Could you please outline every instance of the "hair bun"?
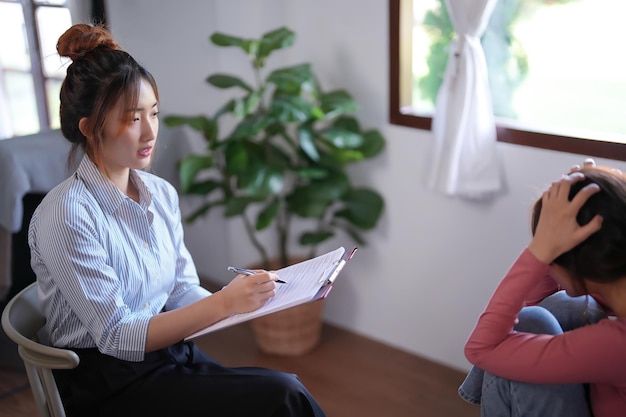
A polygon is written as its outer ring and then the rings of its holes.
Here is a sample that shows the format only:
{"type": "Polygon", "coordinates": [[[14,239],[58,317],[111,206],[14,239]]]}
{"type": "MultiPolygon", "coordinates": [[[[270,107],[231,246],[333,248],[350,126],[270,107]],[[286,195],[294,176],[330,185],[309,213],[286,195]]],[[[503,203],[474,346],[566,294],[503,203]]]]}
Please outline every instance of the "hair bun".
{"type": "Polygon", "coordinates": [[[85,24],[75,24],[68,29],[59,39],[57,45],[57,50],[60,56],[68,57],[73,61],[82,57],[98,48],[113,50],[121,50],[121,48],[106,29],[102,26],[93,26],[85,24]]]}

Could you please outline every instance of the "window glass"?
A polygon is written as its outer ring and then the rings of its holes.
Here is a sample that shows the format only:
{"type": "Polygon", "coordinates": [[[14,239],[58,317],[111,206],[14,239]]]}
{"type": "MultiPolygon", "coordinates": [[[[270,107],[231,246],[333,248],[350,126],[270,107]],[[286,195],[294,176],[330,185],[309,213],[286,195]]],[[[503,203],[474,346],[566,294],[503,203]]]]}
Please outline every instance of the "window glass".
{"type": "Polygon", "coordinates": [[[25,71],[29,71],[31,67],[28,44],[25,34],[25,27],[24,16],[21,4],[13,3],[0,2],[0,67],[7,69],[25,71]]]}
{"type": "Polygon", "coordinates": [[[60,114],[59,116],[60,101],[59,97],[62,81],[53,79],[48,79],[46,82],[46,87],[48,103],[47,104],[49,113],[51,117],[50,124],[51,129],[60,129],[60,114]]]}
{"type": "Polygon", "coordinates": [[[45,77],[65,77],[66,64],[69,60],[66,58],[61,58],[56,51],[56,44],[58,39],[64,32],[72,24],[70,11],[66,8],[50,7],[38,7],[36,10],[36,19],[39,32],[39,37],[42,65],[45,77]]]}
{"type": "MultiPolygon", "coordinates": [[[[623,34],[620,27],[626,12],[626,1],[619,0],[499,0],[482,39],[487,64],[494,111],[499,125],[561,135],[626,143],[626,119],[622,116],[626,103],[626,61],[621,54],[623,34]]],[[[412,82],[410,106],[413,113],[430,117],[448,57],[446,46],[453,35],[443,0],[414,0],[412,6],[413,13],[411,42],[412,82]]]]}
{"type": "Polygon", "coordinates": [[[33,80],[31,75],[27,73],[5,73],[6,87],[6,93],[8,97],[8,102],[13,123],[13,134],[19,136],[37,133],[40,129],[33,80]]]}
{"type": "Polygon", "coordinates": [[[34,0],[35,5],[36,4],[43,5],[54,5],[61,6],[65,5],[66,1],[67,0],[34,0]]]}
{"type": "MultiPolygon", "coordinates": [[[[0,140],[8,138],[36,133],[46,129],[59,129],[59,96],[60,86],[65,76],[69,59],[60,57],[56,50],[56,43],[63,32],[72,25],[72,15],[67,0],[0,0],[0,140]]],[[[89,3],[76,0],[72,3],[83,11],[89,7],[89,3]]]]}

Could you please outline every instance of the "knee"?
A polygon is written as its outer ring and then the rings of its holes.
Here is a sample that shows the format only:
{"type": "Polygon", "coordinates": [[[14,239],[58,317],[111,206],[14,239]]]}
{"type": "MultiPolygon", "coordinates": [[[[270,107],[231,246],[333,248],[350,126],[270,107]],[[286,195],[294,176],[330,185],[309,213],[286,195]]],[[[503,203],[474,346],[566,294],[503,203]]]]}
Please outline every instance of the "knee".
{"type": "Polygon", "coordinates": [[[290,397],[298,397],[307,391],[305,387],[297,375],[289,373],[276,371],[272,376],[273,377],[267,379],[265,383],[266,388],[271,390],[283,397],[289,398],[290,397]]]}
{"type": "Polygon", "coordinates": [[[537,306],[529,306],[522,309],[518,316],[518,323],[516,324],[514,329],[521,332],[540,334],[558,334],[562,333],[562,329],[558,321],[553,314],[543,307],[537,306]]]}
{"type": "Polygon", "coordinates": [[[296,416],[300,417],[305,416],[325,416],[319,405],[302,383],[297,375],[288,373],[279,373],[275,380],[278,384],[282,393],[281,395],[283,399],[281,408],[275,415],[289,417],[296,416]]]}
{"type": "Polygon", "coordinates": [[[287,392],[299,392],[305,389],[304,386],[299,378],[296,374],[288,373],[279,373],[279,379],[281,384],[287,392]]]}

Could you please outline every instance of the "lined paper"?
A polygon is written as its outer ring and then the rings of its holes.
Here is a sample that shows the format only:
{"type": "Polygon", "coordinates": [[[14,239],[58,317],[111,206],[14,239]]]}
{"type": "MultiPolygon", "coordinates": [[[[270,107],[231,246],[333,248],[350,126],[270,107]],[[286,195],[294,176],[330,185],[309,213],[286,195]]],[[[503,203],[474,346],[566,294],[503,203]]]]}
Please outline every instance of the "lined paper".
{"type": "Polygon", "coordinates": [[[186,340],[236,324],[269,314],[311,301],[318,292],[343,256],[346,250],[342,246],[338,249],[308,260],[283,268],[276,271],[279,279],[286,281],[286,284],[276,284],[276,295],[269,300],[265,305],[254,311],[230,316],[204,329],[189,336],[186,340]]]}

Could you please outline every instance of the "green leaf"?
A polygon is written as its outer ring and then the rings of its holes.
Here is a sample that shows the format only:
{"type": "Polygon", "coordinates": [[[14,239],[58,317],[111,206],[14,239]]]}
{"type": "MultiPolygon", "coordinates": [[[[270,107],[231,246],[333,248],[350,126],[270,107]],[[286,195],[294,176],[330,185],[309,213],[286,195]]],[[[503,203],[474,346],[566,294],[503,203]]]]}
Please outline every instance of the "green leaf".
{"type": "Polygon", "coordinates": [[[247,138],[251,138],[255,136],[273,122],[272,118],[260,113],[251,115],[245,118],[238,124],[228,138],[230,139],[247,138]]]}
{"type": "Polygon", "coordinates": [[[204,196],[208,195],[215,190],[222,188],[222,184],[220,182],[212,180],[202,181],[193,183],[189,186],[186,192],[187,194],[204,196]]]}
{"type": "Polygon", "coordinates": [[[326,142],[339,149],[352,149],[359,148],[363,143],[364,139],[362,135],[342,128],[334,127],[330,127],[321,131],[321,136],[324,140],[326,142]]]}
{"type": "Polygon", "coordinates": [[[231,197],[226,199],[224,213],[225,217],[232,217],[237,216],[243,214],[248,205],[252,201],[248,198],[238,197],[231,197]]]}
{"type": "Polygon", "coordinates": [[[185,218],[186,222],[191,223],[195,222],[195,221],[204,216],[207,215],[211,208],[222,204],[220,203],[208,203],[201,206],[201,207],[185,218]]]}
{"type": "Polygon", "coordinates": [[[381,153],[385,147],[385,139],[382,135],[378,130],[372,129],[374,130],[369,130],[363,133],[363,144],[358,148],[365,158],[371,158],[381,153]]]}
{"type": "Polygon", "coordinates": [[[256,118],[261,117],[265,117],[263,113],[254,114],[257,110],[262,98],[263,92],[264,94],[264,89],[253,91],[253,92],[244,97],[233,99],[228,103],[232,105],[227,109],[238,119],[242,119],[246,117],[251,116],[256,118]]]}
{"type": "Polygon", "coordinates": [[[328,206],[341,198],[348,186],[347,180],[339,176],[319,181],[313,181],[309,184],[297,188],[287,197],[288,209],[293,212],[302,217],[309,218],[322,218],[328,206]]]}
{"type": "Polygon", "coordinates": [[[383,199],[378,193],[372,190],[364,188],[352,189],[343,196],[342,200],[345,204],[345,208],[335,213],[335,216],[343,218],[347,220],[358,228],[368,230],[374,228],[380,218],[384,205],[383,199]]]}
{"type": "Polygon", "coordinates": [[[301,235],[299,241],[300,245],[316,245],[321,243],[333,237],[334,233],[327,231],[320,232],[306,232],[301,235]]]}
{"type": "Polygon", "coordinates": [[[362,153],[360,150],[346,149],[341,149],[335,148],[330,151],[334,160],[336,164],[343,166],[347,164],[362,161],[364,158],[362,153]]]}
{"type": "Polygon", "coordinates": [[[356,102],[355,103],[348,92],[344,90],[337,90],[331,92],[322,94],[320,97],[321,107],[327,118],[333,118],[343,114],[353,113],[358,110],[358,106],[356,102]]]}
{"type": "Polygon", "coordinates": [[[284,176],[283,171],[288,167],[289,161],[280,148],[267,145],[263,145],[247,140],[231,140],[224,143],[224,157],[226,174],[234,180],[237,188],[248,196],[258,198],[265,198],[269,195],[280,193],[284,186],[284,176]]]}
{"type": "Polygon", "coordinates": [[[315,200],[305,197],[298,193],[294,193],[288,200],[289,210],[301,217],[319,219],[323,218],[325,212],[329,205],[328,201],[315,200]]]}
{"type": "Polygon", "coordinates": [[[304,85],[313,81],[313,75],[311,69],[310,64],[302,64],[286,68],[279,69],[274,71],[267,77],[266,82],[272,82],[276,87],[277,93],[284,94],[290,94],[299,95],[304,85]]]}
{"type": "Polygon", "coordinates": [[[332,124],[332,126],[353,132],[360,133],[360,128],[359,123],[355,117],[351,116],[341,116],[335,120],[332,124]]]}
{"type": "Polygon", "coordinates": [[[306,124],[298,127],[298,139],[300,147],[302,150],[311,160],[316,161],[320,160],[320,156],[314,141],[314,133],[311,128],[310,124],[306,124]]]}
{"type": "Polygon", "coordinates": [[[312,104],[301,97],[288,95],[278,95],[273,98],[270,107],[270,115],[284,123],[297,122],[302,122],[306,121],[311,113],[312,104]]]}
{"type": "Polygon", "coordinates": [[[252,59],[254,63],[255,60],[256,55],[257,57],[260,42],[259,40],[251,39],[249,39],[244,42],[242,46],[242,48],[252,59]]]}
{"type": "Polygon", "coordinates": [[[242,38],[229,35],[217,32],[209,36],[212,43],[218,46],[225,47],[235,46],[239,47],[243,47],[245,40],[242,38]]]}
{"type": "Polygon", "coordinates": [[[180,178],[182,191],[186,193],[190,190],[196,176],[199,172],[213,167],[213,158],[208,155],[197,155],[191,154],[181,159],[179,166],[179,176],[180,178]]]}
{"type": "Polygon", "coordinates": [[[328,177],[329,171],[326,169],[319,167],[308,167],[304,168],[295,168],[295,172],[298,177],[304,179],[322,179],[328,177]]]}
{"type": "Polygon", "coordinates": [[[196,130],[201,132],[207,141],[212,142],[217,139],[218,129],[217,123],[214,120],[202,115],[195,116],[191,116],[169,115],[164,118],[164,123],[170,127],[175,127],[183,125],[186,125],[196,130]]]}
{"type": "Polygon", "coordinates": [[[238,175],[245,171],[250,163],[244,143],[241,141],[229,141],[224,143],[224,157],[226,174],[230,176],[238,175]]]}
{"type": "Polygon", "coordinates": [[[360,246],[364,246],[366,245],[366,241],[356,229],[356,228],[352,227],[351,228],[349,224],[342,224],[340,225],[338,224],[334,226],[343,230],[347,233],[356,244],[360,246]]]}
{"type": "Polygon", "coordinates": [[[264,90],[263,89],[257,90],[248,95],[244,102],[244,114],[249,115],[255,112],[259,105],[261,101],[264,90]]]}
{"type": "Polygon", "coordinates": [[[317,106],[313,106],[312,110],[311,111],[311,117],[314,119],[319,120],[324,119],[325,115],[326,116],[324,112],[321,108],[317,106]]]}
{"type": "Polygon", "coordinates": [[[260,42],[257,54],[257,57],[263,60],[269,56],[274,50],[281,49],[291,46],[295,40],[295,33],[284,27],[269,32],[263,35],[260,42]]]}
{"type": "Polygon", "coordinates": [[[282,191],[284,184],[284,178],[282,170],[280,170],[268,165],[258,164],[251,164],[238,178],[238,186],[248,194],[261,198],[265,198],[269,195],[277,195],[282,191]]]}
{"type": "Polygon", "coordinates": [[[219,108],[214,115],[214,120],[216,120],[224,114],[231,113],[234,111],[235,105],[235,99],[231,99],[226,103],[219,108]]]}
{"type": "Polygon", "coordinates": [[[217,32],[210,36],[211,42],[216,45],[222,47],[231,47],[233,46],[241,48],[245,53],[254,57],[256,56],[259,48],[259,40],[250,39],[246,39],[242,38],[217,32]]]}
{"type": "Polygon", "coordinates": [[[262,209],[257,218],[256,226],[256,230],[260,231],[266,229],[272,222],[277,216],[280,208],[280,203],[278,199],[273,199],[262,209]]]}
{"type": "Polygon", "coordinates": [[[207,77],[206,81],[210,84],[218,88],[225,89],[235,87],[239,87],[245,90],[249,93],[253,91],[253,88],[243,81],[240,78],[225,74],[215,74],[207,77]]]}

